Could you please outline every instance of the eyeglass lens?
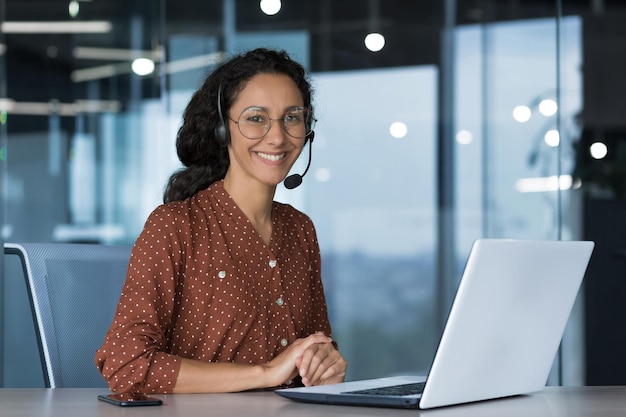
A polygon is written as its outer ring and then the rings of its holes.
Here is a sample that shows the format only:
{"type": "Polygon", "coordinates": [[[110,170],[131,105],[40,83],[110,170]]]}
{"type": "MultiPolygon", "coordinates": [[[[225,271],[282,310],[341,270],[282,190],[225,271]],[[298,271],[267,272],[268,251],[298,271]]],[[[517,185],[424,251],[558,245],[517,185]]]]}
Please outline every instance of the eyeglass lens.
{"type": "Polygon", "coordinates": [[[269,115],[265,109],[257,107],[251,107],[244,110],[239,117],[237,122],[240,132],[246,137],[250,139],[258,139],[266,135],[271,127],[272,120],[280,120],[286,133],[295,138],[305,138],[312,128],[312,121],[309,109],[302,107],[295,107],[288,110],[285,114],[282,119],[271,119],[269,115]]]}

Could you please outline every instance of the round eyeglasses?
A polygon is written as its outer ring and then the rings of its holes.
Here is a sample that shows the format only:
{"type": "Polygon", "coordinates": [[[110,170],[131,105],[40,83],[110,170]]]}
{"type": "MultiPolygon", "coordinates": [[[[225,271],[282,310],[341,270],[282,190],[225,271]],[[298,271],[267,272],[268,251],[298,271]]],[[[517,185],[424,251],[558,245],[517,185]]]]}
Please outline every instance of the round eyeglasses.
{"type": "Polygon", "coordinates": [[[242,135],[249,139],[259,139],[265,136],[271,128],[271,124],[273,120],[281,120],[284,131],[292,137],[301,139],[305,138],[310,134],[314,127],[316,120],[309,109],[305,107],[294,107],[287,110],[282,118],[278,119],[272,119],[266,110],[259,107],[251,107],[244,109],[237,120],[230,118],[230,120],[237,124],[242,135]]]}

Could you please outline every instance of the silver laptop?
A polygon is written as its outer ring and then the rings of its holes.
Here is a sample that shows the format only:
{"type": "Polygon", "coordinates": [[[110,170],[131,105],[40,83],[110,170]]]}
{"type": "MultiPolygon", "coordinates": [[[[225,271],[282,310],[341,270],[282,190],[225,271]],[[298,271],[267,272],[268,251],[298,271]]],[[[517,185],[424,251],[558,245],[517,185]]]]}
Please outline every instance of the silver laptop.
{"type": "Polygon", "coordinates": [[[404,376],[347,382],[330,385],[275,390],[277,394],[292,400],[317,403],[426,409],[525,394],[541,390],[545,386],[565,328],[595,244],[588,241],[541,241],[490,239],[478,239],[472,246],[438,349],[427,377],[404,376]],[[397,390],[407,388],[418,388],[417,393],[401,394],[397,390]]]}

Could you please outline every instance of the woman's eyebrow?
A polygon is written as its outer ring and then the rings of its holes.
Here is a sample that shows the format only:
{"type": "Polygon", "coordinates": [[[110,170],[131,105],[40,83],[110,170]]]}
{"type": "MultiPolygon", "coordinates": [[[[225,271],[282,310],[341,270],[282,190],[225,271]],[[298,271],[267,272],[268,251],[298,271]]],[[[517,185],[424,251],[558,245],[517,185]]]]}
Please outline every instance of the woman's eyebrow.
{"type": "MultiPolygon", "coordinates": [[[[252,105],[244,108],[243,110],[252,109],[258,109],[266,111],[268,113],[270,113],[271,108],[264,106],[252,105]]],[[[283,112],[286,112],[290,110],[297,109],[303,109],[307,107],[303,105],[304,104],[300,105],[294,105],[288,106],[283,109],[283,112]]]]}

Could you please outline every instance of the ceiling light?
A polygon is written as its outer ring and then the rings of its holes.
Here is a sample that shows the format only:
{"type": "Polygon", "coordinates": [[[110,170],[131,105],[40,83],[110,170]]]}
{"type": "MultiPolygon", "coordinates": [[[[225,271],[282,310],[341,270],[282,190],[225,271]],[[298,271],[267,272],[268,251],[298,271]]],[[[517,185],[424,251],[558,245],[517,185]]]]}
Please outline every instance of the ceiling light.
{"type": "Polygon", "coordinates": [[[590,155],[595,159],[601,159],[605,158],[608,153],[608,148],[604,143],[600,142],[595,142],[589,147],[590,155]]]}
{"type": "Polygon", "coordinates": [[[121,111],[121,102],[112,100],[77,100],[72,103],[62,103],[56,100],[52,100],[48,102],[18,102],[9,98],[4,99],[0,99],[0,111],[10,114],[16,114],[38,116],[45,116],[53,114],[64,116],[74,116],[78,114],[88,113],[117,112],[121,111]]]}
{"type": "Polygon", "coordinates": [[[365,38],[364,42],[367,49],[373,52],[377,52],[383,49],[385,45],[385,39],[383,35],[379,33],[369,33],[365,38]]]}
{"type": "Polygon", "coordinates": [[[407,135],[408,129],[406,124],[401,122],[396,122],[392,123],[389,129],[391,135],[395,138],[403,138],[407,135]]]}
{"type": "Polygon", "coordinates": [[[163,52],[162,48],[157,48],[155,51],[145,50],[114,48],[86,47],[78,46],[73,49],[72,54],[75,59],[81,59],[115,61],[131,61],[138,58],[147,58],[156,61],[162,61],[163,52]]]}
{"type": "Polygon", "coordinates": [[[130,72],[130,65],[127,63],[118,63],[116,64],[112,64],[94,67],[75,70],[71,72],[70,77],[73,82],[81,82],[113,77],[114,76],[130,72]]]}
{"type": "Polygon", "coordinates": [[[217,64],[224,59],[224,52],[215,52],[207,54],[191,57],[169,62],[165,64],[165,72],[169,74],[181,72],[206,67],[217,64]]]}
{"type": "Polygon", "coordinates": [[[529,178],[522,178],[516,181],[515,187],[517,191],[522,193],[541,192],[548,192],[560,190],[579,189],[582,183],[578,180],[574,181],[570,175],[562,175],[558,176],[541,177],[529,178]]]}
{"type": "Polygon", "coordinates": [[[513,111],[513,116],[515,120],[521,123],[527,122],[531,117],[532,113],[530,108],[529,107],[524,105],[519,105],[521,106],[516,106],[513,111]]]}
{"type": "Polygon", "coordinates": [[[544,140],[547,145],[551,147],[556,147],[559,145],[560,141],[560,135],[558,130],[553,129],[547,131],[544,136],[544,140]]]}
{"type": "Polygon", "coordinates": [[[68,7],[68,12],[70,17],[74,18],[79,14],[80,8],[79,3],[75,0],[71,0],[68,7]]]}
{"type": "Polygon", "coordinates": [[[545,116],[550,116],[554,115],[557,111],[558,107],[557,103],[553,100],[549,99],[544,99],[539,103],[538,107],[541,114],[545,116]]]}
{"type": "Polygon", "coordinates": [[[109,33],[112,29],[112,24],[108,21],[91,21],[87,22],[77,21],[52,21],[44,22],[32,21],[10,22],[0,23],[0,32],[7,34],[31,34],[54,33],[109,33]]]}
{"type": "Polygon", "coordinates": [[[131,67],[133,72],[139,76],[143,76],[148,75],[154,72],[155,66],[154,61],[147,58],[137,58],[132,62],[131,67]]]}
{"type": "MultiPolygon", "coordinates": [[[[131,65],[127,62],[123,62],[112,64],[75,70],[70,75],[72,82],[83,82],[107,78],[128,73],[132,70],[131,65]]],[[[168,74],[176,73],[201,68],[205,68],[209,66],[214,65],[222,61],[224,57],[224,53],[220,52],[211,53],[169,62],[164,65],[164,71],[168,74]]]]}
{"type": "Polygon", "coordinates": [[[455,138],[456,138],[457,143],[461,145],[467,145],[473,142],[473,135],[471,131],[465,130],[459,130],[456,134],[455,138]]]}
{"type": "Polygon", "coordinates": [[[282,5],[280,0],[261,0],[260,3],[260,7],[263,12],[267,15],[273,15],[277,14],[280,10],[282,5]]]}

